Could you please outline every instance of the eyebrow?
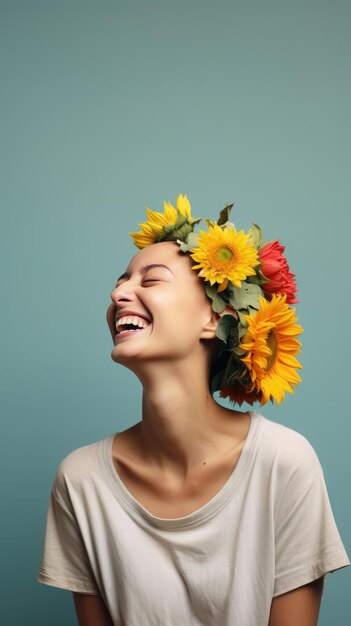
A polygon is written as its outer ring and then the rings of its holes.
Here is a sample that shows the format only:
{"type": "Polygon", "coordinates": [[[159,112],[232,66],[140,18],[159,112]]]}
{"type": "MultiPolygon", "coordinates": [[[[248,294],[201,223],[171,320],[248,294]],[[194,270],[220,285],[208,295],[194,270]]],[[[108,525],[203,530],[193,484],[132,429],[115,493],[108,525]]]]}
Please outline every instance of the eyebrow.
{"type": "MultiPolygon", "coordinates": [[[[155,263],[156,264],[150,264],[146,265],[141,268],[141,272],[145,272],[150,269],[158,267],[160,267],[164,268],[168,270],[174,275],[173,271],[167,266],[163,264],[159,264],[155,263]]],[[[130,273],[129,272],[125,272],[121,275],[120,275],[116,282],[116,285],[121,279],[125,278],[129,278],[130,277],[130,273]]]]}

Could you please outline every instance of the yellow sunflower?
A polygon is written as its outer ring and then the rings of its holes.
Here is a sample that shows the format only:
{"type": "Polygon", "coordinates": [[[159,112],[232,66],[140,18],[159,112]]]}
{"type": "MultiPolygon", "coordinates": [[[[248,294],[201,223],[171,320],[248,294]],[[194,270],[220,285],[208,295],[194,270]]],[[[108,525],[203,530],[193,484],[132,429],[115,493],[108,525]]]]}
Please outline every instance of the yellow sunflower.
{"type": "Polygon", "coordinates": [[[176,201],[176,208],[169,202],[164,202],[164,213],[159,213],[146,208],[146,210],[148,221],[147,221],[137,225],[141,227],[141,231],[137,232],[131,232],[130,234],[133,238],[136,246],[141,249],[159,241],[164,227],[175,226],[180,213],[184,217],[190,225],[199,220],[194,220],[191,216],[191,207],[187,196],[180,194],[176,201]]]}
{"type": "Polygon", "coordinates": [[[242,359],[249,371],[252,383],[252,391],[262,392],[262,405],[270,399],[275,399],[278,405],[284,398],[285,392],[294,393],[293,386],[302,380],[295,370],[303,367],[295,357],[300,351],[301,343],[295,338],[304,330],[301,326],[295,323],[298,319],[295,315],[295,309],[291,309],[286,302],[286,295],[274,294],[269,302],[260,296],[260,308],[256,314],[245,316],[248,328],[239,346],[247,353],[242,359]]]}
{"type": "Polygon", "coordinates": [[[250,234],[245,234],[243,230],[237,232],[234,226],[222,228],[216,224],[209,226],[209,232],[200,231],[200,237],[197,238],[199,246],[189,249],[192,258],[199,263],[191,268],[195,270],[201,268],[199,275],[212,284],[219,283],[218,293],[222,291],[227,287],[229,280],[237,287],[241,288],[241,281],[246,279],[249,276],[255,275],[255,268],[259,262],[258,254],[250,238],[250,234]]]}

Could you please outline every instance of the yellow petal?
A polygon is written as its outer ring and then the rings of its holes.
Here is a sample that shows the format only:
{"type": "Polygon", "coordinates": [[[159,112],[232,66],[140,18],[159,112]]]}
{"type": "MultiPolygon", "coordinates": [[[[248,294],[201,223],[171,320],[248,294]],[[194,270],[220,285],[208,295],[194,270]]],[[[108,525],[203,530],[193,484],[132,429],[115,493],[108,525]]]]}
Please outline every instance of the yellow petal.
{"type": "Polygon", "coordinates": [[[179,194],[179,195],[176,201],[176,207],[182,214],[185,217],[189,220],[190,217],[191,219],[191,209],[189,201],[186,195],[179,194]]]}
{"type": "Polygon", "coordinates": [[[175,224],[177,219],[177,214],[176,210],[170,202],[164,202],[164,213],[167,224],[175,224]]]}

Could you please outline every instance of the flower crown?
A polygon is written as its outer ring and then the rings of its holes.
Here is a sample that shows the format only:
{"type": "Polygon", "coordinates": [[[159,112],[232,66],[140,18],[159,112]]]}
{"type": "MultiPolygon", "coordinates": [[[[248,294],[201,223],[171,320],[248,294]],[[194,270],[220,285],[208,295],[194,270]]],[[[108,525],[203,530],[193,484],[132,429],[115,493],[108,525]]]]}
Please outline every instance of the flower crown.
{"type": "Polygon", "coordinates": [[[245,401],[252,405],[257,400],[262,406],[269,400],[278,404],[285,398],[285,392],[294,393],[293,387],[302,380],[296,370],[303,367],[295,357],[300,351],[301,344],[296,337],[304,330],[297,322],[296,309],[288,306],[297,302],[295,276],[291,273],[286,259],[283,253],[285,249],[277,240],[269,243],[263,243],[261,228],[254,223],[247,232],[237,230],[229,218],[233,205],[226,205],[221,212],[217,222],[205,219],[209,231],[194,232],[194,226],[204,218],[192,219],[188,196],[179,194],[174,208],[170,202],[164,202],[164,214],[146,208],[148,220],[140,224],[141,231],[130,233],[139,249],[163,241],[174,241],[178,243],[181,251],[189,254],[196,263],[192,267],[204,281],[206,293],[215,312],[222,313],[228,306],[234,309],[238,315],[223,314],[215,332],[221,341],[219,350],[212,368],[210,386],[211,392],[220,391],[220,396],[240,405],[245,401]]]}

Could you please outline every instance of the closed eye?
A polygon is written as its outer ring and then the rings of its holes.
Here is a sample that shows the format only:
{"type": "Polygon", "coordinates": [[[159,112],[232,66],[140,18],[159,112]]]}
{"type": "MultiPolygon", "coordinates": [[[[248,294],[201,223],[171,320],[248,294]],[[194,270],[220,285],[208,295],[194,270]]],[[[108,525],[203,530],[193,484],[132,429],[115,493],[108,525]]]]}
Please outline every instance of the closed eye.
{"type": "Polygon", "coordinates": [[[159,279],[145,279],[143,282],[143,283],[150,282],[160,282],[159,279]]]}

